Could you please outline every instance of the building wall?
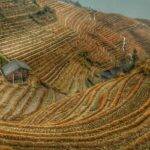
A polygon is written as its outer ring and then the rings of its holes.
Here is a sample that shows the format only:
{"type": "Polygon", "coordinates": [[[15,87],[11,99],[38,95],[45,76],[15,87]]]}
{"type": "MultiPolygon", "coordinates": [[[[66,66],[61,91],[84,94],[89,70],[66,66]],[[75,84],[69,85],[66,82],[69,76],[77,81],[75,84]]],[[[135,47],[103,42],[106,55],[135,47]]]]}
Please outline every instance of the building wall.
{"type": "Polygon", "coordinates": [[[17,83],[20,82],[21,84],[22,80],[23,77],[23,81],[26,81],[29,75],[29,74],[28,70],[22,69],[18,69],[20,70],[15,71],[10,74],[6,76],[6,78],[9,82],[13,83],[13,77],[14,79],[15,84],[17,81],[17,83]]]}

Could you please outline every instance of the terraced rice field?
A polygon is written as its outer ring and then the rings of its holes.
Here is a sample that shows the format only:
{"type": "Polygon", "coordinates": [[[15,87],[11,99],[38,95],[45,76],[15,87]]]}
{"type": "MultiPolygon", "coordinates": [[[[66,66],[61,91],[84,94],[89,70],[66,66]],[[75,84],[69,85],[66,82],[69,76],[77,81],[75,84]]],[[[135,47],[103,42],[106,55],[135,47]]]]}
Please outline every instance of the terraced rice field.
{"type": "Polygon", "coordinates": [[[150,122],[149,118],[150,94],[150,87],[149,78],[139,73],[133,73],[133,74],[126,76],[113,80],[99,84],[83,92],[77,94],[71,97],[65,98],[60,101],[41,109],[21,120],[16,123],[7,121],[8,122],[0,122],[1,134],[1,138],[0,143],[11,146],[15,149],[32,149],[33,147],[36,149],[115,149],[145,149],[149,148],[149,128],[150,122]]]}
{"type": "Polygon", "coordinates": [[[129,73],[118,76],[107,81],[103,81],[100,77],[100,73],[113,67],[118,65],[120,60],[125,56],[122,50],[123,38],[125,35],[127,42],[126,53],[132,52],[135,47],[139,56],[139,64],[150,56],[148,49],[150,45],[149,38],[149,27],[141,21],[114,14],[106,14],[99,12],[95,13],[96,19],[93,18],[90,11],[84,8],[80,8],[73,5],[56,0],[37,0],[36,4],[29,0],[23,2],[22,0],[18,3],[12,0],[0,0],[0,54],[10,60],[17,59],[26,62],[32,69],[31,75],[28,82],[22,85],[8,83],[1,74],[0,80],[0,149],[21,150],[80,150],[124,150],[128,149],[139,150],[146,150],[150,149],[150,86],[149,69],[149,64],[144,64],[147,68],[142,72],[136,69],[129,73]],[[35,18],[31,17],[40,12],[45,11],[45,8],[50,8],[52,14],[47,15],[45,14],[40,17],[35,18]],[[31,85],[33,81],[32,77],[37,79],[38,84],[35,86],[31,85]],[[87,54],[87,56],[82,55],[87,54]]]}

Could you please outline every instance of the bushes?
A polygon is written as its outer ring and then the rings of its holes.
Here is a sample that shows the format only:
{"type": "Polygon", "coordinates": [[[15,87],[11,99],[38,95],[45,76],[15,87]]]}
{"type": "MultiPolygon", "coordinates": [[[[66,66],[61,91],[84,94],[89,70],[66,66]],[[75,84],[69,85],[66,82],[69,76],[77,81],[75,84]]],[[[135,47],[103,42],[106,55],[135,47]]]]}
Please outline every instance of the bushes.
{"type": "Polygon", "coordinates": [[[36,5],[38,5],[37,0],[32,0],[32,2],[36,5]]]}
{"type": "Polygon", "coordinates": [[[9,60],[2,54],[0,54],[0,66],[2,66],[7,63],[8,63],[9,60]]]}
{"type": "Polygon", "coordinates": [[[86,58],[90,55],[89,54],[87,51],[81,51],[81,53],[80,51],[78,55],[81,57],[86,58]]]}
{"type": "Polygon", "coordinates": [[[88,77],[87,80],[86,79],[85,83],[87,87],[92,87],[94,84],[88,77]]]}
{"type": "Polygon", "coordinates": [[[38,24],[42,24],[48,22],[48,21],[52,21],[52,20],[56,19],[56,15],[54,10],[47,6],[44,6],[43,9],[40,10],[35,13],[31,14],[29,14],[29,18],[33,19],[32,20],[38,24]]]}
{"type": "Polygon", "coordinates": [[[93,66],[100,67],[101,65],[99,62],[91,60],[90,55],[89,57],[89,52],[85,51],[80,51],[82,52],[79,52],[78,56],[82,58],[83,58],[83,60],[82,65],[83,65],[90,70],[91,67],[93,66]]]}
{"type": "Polygon", "coordinates": [[[150,59],[147,60],[140,65],[138,69],[139,71],[145,75],[146,75],[150,76],[150,59]]]}

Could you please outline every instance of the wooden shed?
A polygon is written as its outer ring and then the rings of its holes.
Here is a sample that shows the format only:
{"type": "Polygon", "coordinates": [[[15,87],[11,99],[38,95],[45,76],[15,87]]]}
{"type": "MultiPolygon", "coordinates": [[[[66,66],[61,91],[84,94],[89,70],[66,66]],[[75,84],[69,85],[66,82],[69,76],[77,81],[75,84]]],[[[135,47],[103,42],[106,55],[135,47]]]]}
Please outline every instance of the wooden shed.
{"type": "Polygon", "coordinates": [[[28,79],[29,73],[29,72],[31,69],[26,63],[16,60],[12,60],[14,61],[11,61],[3,66],[1,69],[2,73],[6,79],[8,81],[14,84],[15,83],[23,83],[28,79]]]}

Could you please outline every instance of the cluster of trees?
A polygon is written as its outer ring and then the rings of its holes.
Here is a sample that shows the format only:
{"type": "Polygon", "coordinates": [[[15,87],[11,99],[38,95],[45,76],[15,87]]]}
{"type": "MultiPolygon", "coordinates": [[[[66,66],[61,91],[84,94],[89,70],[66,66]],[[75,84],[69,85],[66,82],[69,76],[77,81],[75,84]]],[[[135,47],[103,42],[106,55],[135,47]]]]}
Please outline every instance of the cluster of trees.
{"type": "Polygon", "coordinates": [[[128,55],[121,59],[118,65],[119,66],[116,66],[108,70],[106,70],[101,73],[100,74],[101,78],[104,79],[110,79],[118,76],[119,74],[124,73],[128,73],[134,69],[138,60],[137,50],[136,52],[136,50],[132,50],[134,51],[129,55],[128,55]]]}
{"type": "Polygon", "coordinates": [[[137,61],[138,61],[138,57],[137,52],[136,50],[133,50],[133,52],[130,56],[130,57],[125,58],[121,60],[121,62],[120,66],[124,73],[130,72],[133,68],[134,69],[135,66],[137,61]]]}
{"type": "Polygon", "coordinates": [[[5,64],[9,62],[9,61],[4,55],[0,53],[0,68],[5,64]]]}
{"type": "Polygon", "coordinates": [[[29,14],[29,18],[30,18],[38,24],[43,24],[43,21],[48,21],[50,17],[51,18],[56,18],[55,11],[49,7],[47,6],[44,7],[44,8],[40,10],[33,14],[29,14]]]}
{"type": "Polygon", "coordinates": [[[86,68],[90,69],[91,66],[97,66],[98,67],[102,65],[99,63],[99,62],[91,60],[91,59],[88,52],[86,51],[82,51],[80,52],[79,52],[78,56],[83,58],[84,62],[84,64],[83,64],[86,68]]]}

